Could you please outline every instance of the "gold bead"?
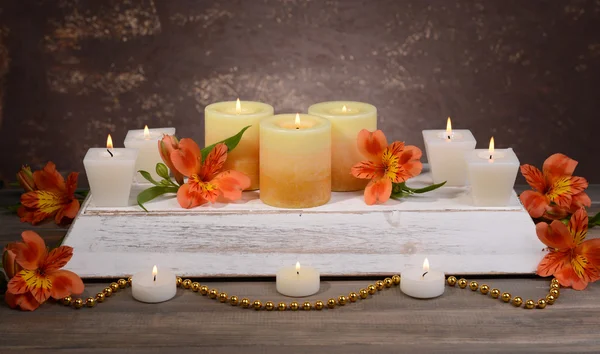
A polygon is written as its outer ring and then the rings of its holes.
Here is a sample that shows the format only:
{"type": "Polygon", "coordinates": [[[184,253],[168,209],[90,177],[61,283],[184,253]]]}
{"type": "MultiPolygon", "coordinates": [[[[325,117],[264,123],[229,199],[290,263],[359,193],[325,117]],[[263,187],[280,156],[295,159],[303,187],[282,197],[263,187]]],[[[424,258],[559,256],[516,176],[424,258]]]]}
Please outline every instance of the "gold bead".
{"type": "Polygon", "coordinates": [[[379,280],[377,281],[376,281],[375,285],[377,290],[381,291],[385,286],[383,281],[379,280]]]}
{"type": "Polygon", "coordinates": [[[209,298],[214,299],[216,299],[219,293],[217,289],[211,289],[208,294],[209,298]]]}
{"type": "Polygon", "coordinates": [[[512,303],[515,307],[519,307],[523,304],[523,300],[522,298],[517,296],[512,299],[512,303]]]}
{"type": "Polygon", "coordinates": [[[547,304],[549,305],[553,305],[555,303],[556,299],[554,296],[549,294],[545,298],[547,304]]]}
{"type": "Polygon", "coordinates": [[[62,297],[61,301],[63,305],[68,306],[70,305],[72,301],[72,297],[70,296],[68,296],[63,298],[62,297]]]}
{"type": "Polygon", "coordinates": [[[110,288],[111,288],[113,292],[117,292],[119,289],[120,288],[118,283],[114,282],[110,284],[110,288]]]}
{"type": "Polygon", "coordinates": [[[372,295],[376,293],[377,290],[375,286],[376,285],[370,284],[367,289],[368,293],[372,295]]]}
{"type": "Polygon", "coordinates": [[[228,294],[224,292],[220,292],[222,293],[219,293],[218,298],[219,296],[219,300],[222,304],[223,303],[227,302],[228,298],[228,294]]]}
{"type": "Polygon", "coordinates": [[[78,298],[74,300],[73,304],[74,308],[79,309],[83,307],[84,303],[82,299],[80,298],[78,298]]]}
{"type": "Polygon", "coordinates": [[[490,293],[492,298],[498,298],[500,295],[500,290],[496,288],[495,288],[490,291],[490,293]]]}
{"type": "Polygon", "coordinates": [[[297,311],[299,309],[299,305],[297,301],[296,303],[295,301],[290,303],[289,308],[293,311],[297,311]]]}
{"type": "Polygon", "coordinates": [[[327,302],[327,304],[328,308],[332,309],[335,308],[336,304],[336,300],[332,298],[330,298],[327,302]]]}
{"type": "Polygon", "coordinates": [[[278,311],[285,311],[287,307],[286,303],[282,302],[281,301],[278,305],[278,311]]]}
{"type": "Polygon", "coordinates": [[[488,285],[484,284],[482,286],[481,284],[480,290],[481,294],[485,295],[489,293],[490,289],[488,285]]]}
{"type": "Polygon", "coordinates": [[[347,297],[343,295],[340,295],[338,298],[338,303],[340,306],[344,306],[347,302],[347,297]]]}
{"type": "Polygon", "coordinates": [[[250,305],[250,300],[247,298],[243,298],[241,301],[240,306],[243,308],[248,308],[250,305]]]}
{"type": "Polygon", "coordinates": [[[534,300],[528,299],[525,303],[525,308],[528,309],[532,309],[534,308],[536,304],[534,300]]]}
{"type": "Polygon", "coordinates": [[[119,279],[117,283],[121,289],[122,289],[126,288],[127,284],[127,280],[125,279],[119,279]]]}
{"type": "Polygon", "coordinates": [[[551,284],[560,284],[559,280],[557,278],[553,278],[551,281],[551,284]]]}
{"type": "Polygon", "coordinates": [[[455,286],[457,282],[457,278],[454,276],[449,276],[447,279],[447,284],[450,286],[455,286]]]}
{"type": "Polygon", "coordinates": [[[239,302],[239,301],[238,297],[234,295],[229,298],[229,303],[233,306],[237,306],[239,302]]]}
{"type": "Polygon", "coordinates": [[[111,296],[113,293],[112,289],[110,287],[106,287],[108,288],[103,289],[103,293],[104,293],[106,297],[111,297],[111,296]]]}
{"type": "Polygon", "coordinates": [[[96,305],[96,301],[95,298],[91,297],[88,297],[86,300],[86,306],[90,308],[95,306],[96,305]]]}
{"type": "Polygon", "coordinates": [[[458,283],[459,287],[462,289],[466,288],[466,287],[468,284],[467,280],[463,278],[462,278],[460,279],[459,279],[457,283],[458,283]]]}
{"type": "Polygon", "coordinates": [[[359,295],[361,299],[365,299],[367,298],[369,293],[368,293],[367,289],[360,289],[359,291],[359,295]]]}
{"type": "Polygon", "coordinates": [[[182,284],[183,288],[188,289],[191,287],[192,281],[190,279],[187,279],[183,280],[182,284]]]}
{"type": "Polygon", "coordinates": [[[102,293],[97,293],[96,296],[96,301],[100,303],[104,302],[105,298],[105,294],[101,292],[102,293]]]}
{"type": "Polygon", "coordinates": [[[191,290],[194,292],[198,292],[200,290],[201,284],[198,282],[193,282],[191,285],[191,290]]]}
{"type": "Polygon", "coordinates": [[[400,275],[394,275],[393,274],[392,279],[394,285],[399,285],[401,281],[401,279],[400,275]]]}
{"type": "MultiPolygon", "coordinates": [[[[132,282],[132,278],[131,276],[127,278],[127,285],[130,286],[131,286],[132,282]]],[[[176,285],[179,286],[179,284],[176,285]]]]}
{"type": "Polygon", "coordinates": [[[252,305],[255,310],[258,311],[262,308],[262,302],[258,300],[255,300],[252,305]]]}
{"type": "Polygon", "coordinates": [[[203,284],[200,288],[200,291],[201,295],[207,295],[209,291],[209,290],[208,286],[204,285],[203,284]]]}
{"type": "Polygon", "coordinates": [[[311,302],[307,301],[305,303],[304,301],[302,308],[303,306],[303,310],[308,311],[310,311],[312,307],[312,306],[311,302]]]}
{"type": "Polygon", "coordinates": [[[471,281],[469,284],[470,289],[473,291],[477,291],[479,287],[478,282],[474,281],[471,281]]]}
{"type": "Polygon", "coordinates": [[[324,307],[324,302],[319,300],[315,302],[315,309],[318,310],[322,310],[324,307]]]}
{"type": "Polygon", "coordinates": [[[557,284],[553,283],[550,285],[550,289],[558,289],[559,291],[560,287],[560,284],[557,284]]]}
{"type": "Polygon", "coordinates": [[[539,299],[537,304],[537,308],[542,309],[544,309],[546,307],[547,303],[548,302],[544,299],[539,299]]]}
{"type": "Polygon", "coordinates": [[[554,296],[556,298],[554,299],[558,299],[560,295],[560,291],[557,289],[554,289],[550,290],[549,294],[554,296]]]}
{"type": "Polygon", "coordinates": [[[507,292],[503,292],[501,296],[502,300],[502,301],[507,302],[509,302],[510,301],[512,296],[511,294],[507,292]]]}
{"type": "Polygon", "coordinates": [[[355,292],[351,292],[348,296],[349,301],[352,302],[356,302],[358,300],[358,296],[355,292]]]}
{"type": "Polygon", "coordinates": [[[265,304],[265,309],[268,311],[272,311],[274,308],[274,303],[271,301],[267,301],[265,304]]]}
{"type": "Polygon", "coordinates": [[[386,288],[390,288],[393,284],[393,282],[391,278],[385,278],[383,281],[386,288]]]}
{"type": "Polygon", "coordinates": [[[176,283],[177,287],[181,286],[183,281],[184,280],[180,277],[177,277],[176,279],[176,283]]]}

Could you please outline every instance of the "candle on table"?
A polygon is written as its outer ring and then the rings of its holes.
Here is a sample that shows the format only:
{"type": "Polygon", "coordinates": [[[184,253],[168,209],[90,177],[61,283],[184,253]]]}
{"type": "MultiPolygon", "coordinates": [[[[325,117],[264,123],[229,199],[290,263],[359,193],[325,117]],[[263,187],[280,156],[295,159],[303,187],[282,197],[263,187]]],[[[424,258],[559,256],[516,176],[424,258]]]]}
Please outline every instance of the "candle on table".
{"type": "Polygon", "coordinates": [[[282,114],[263,119],[260,124],[260,199],[265,203],[272,206],[284,208],[303,208],[319,206],[328,202],[331,196],[331,124],[327,119],[304,114],[282,114]]]}
{"type": "Polygon", "coordinates": [[[434,184],[447,181],[446,186],[463,186],[467,185],[467,171],[465,161],[465,152],[473,150],[476,145],[476,141],[470,130],[452,130],[450,117],[448,118],[446,130],[423,130],[422,132],[425,144],[427,158],[430,166],[434,184]]]}
{"type": "Polygon", "coordinates": [[[503,206],[508,205],[513,192],[514,185],[520,164],[516,155],[511,148],[505,149],[494,149],[494,141],[492,136],[490,142],[489,149],[479,149],[466,153],[466,160],[468,168],[468,173],[471,186],[471,194],[475,205],[484,206],[503,206]]]}
{"type": "Polygon", "coordinates": [[[147,182],[137,171],[142,170],[149,172],[154,180],[159,180],[163,178],[156,174],[156,164],[163,162],[160,156],[158,146],[158,141],[165,135],[174,135],[176,131],[175,128],[170,127],[164,128],[158,128],[148,129],[147,124],[143,129],[129,130],[124,141],[124,146],[127,148],[133,148],[138,149],[138,155],[135,167],[136,175],[136,181],[144,183],[147,182]]]}
{"type": "Polygon", "coordinates": [[[410,268],[401,272],[401,289],[403,293],[412,297],[425,299],[437,297],[443,294],[445,289],[445,276],[443,272],[432,270],[430,271],[428,259],[426,257],[422,268],[410,268]]]}
{"type": "Polygon", "coordinates": [[[151,272],[148,270],[137,273],[133,275],[131,281],[132,291],[132,295],[136,300],[147,303],[157,303],[167,301],[174,297],[176,293],[176,276],[168,270],[161,270],[159,274],[156,264],[151,272]]]}
{"type": "Polygon", "coordinates": [[[298,261],[295,266],[290,266],[282,268],[276,273],[276,287],[278,292],[284,295],[292,297],[303,297],[312,295],[318,292],[320,287],[320,274],[315,268],[309,267],[301,267],[298,261]]]}
{"type": "Polygon", "coordinates": [[[315,104],[309,107],[308,114],[322,117],[327,119],[331,122],[332,138],[332,157],[331,166],[332,191],[350,191],[361,190],[366,187],[368,180],[355,178],[350,172],[352,166],[365,159],[360,153],[357,146],[357,135],[363,128],[374,132],[377,128],[377,110],[375,106],[366,103],[349,101],[333,101],[331,102],[324,102],[315,104]]]}
{"type": "Polygon", "coordinates": [[[259,124],[260,120],[266,117],[273,116],[274,110],[272,106],[261,102],[242,101],[238,101],[221,102],[208,105],[205,109],[205,144],[206,146],[216,143],[236,134],[243,128],[250,125],[251,126],[243,135],[241,140],[238,145],[233,151],[229,152],[223,170],[227,170],[232,169],[246,174],[251,179],[251,184],[248,190],[255,190],[259,188],[259,124]]]}
{"type": "Polygon", "coordinates": [[[107,143],[107,148],[90,148],[84,158],[83,162],[89,184],[93,202],[95,206],[128,206],[130,191],[135,170],[135,164],[138,153],[138,149],[120,148],[113,148],[112,139],[108,134],[107,143]]]}

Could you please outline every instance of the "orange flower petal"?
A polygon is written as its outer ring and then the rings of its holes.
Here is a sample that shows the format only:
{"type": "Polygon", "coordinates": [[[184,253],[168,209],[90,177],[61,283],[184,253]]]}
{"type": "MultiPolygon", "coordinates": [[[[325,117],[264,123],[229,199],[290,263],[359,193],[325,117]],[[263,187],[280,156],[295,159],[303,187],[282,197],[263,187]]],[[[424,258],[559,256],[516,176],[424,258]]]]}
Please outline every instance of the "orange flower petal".
{"type": "Polygon", "coordinates": [[[580,254],[588,260],[596,269],[600,269],[600,238],[593,239],[587,240],[581,243],[575,250],[575,254],[580,254]]]}
{"type": "Polygon", "coordinates": [[[573,238],[568,229],[561,221],[555,220],[549,226],[546,222],[541,222],[536,225],[536,232],[539,240],[550,248],[562,251],[568,250],[574,247],[575,245],[573,238]]]}
{"type": "Polygon", "coordinates": [[[185,138],[180,140],[178,149],[171,152],[170,157],[174,167],[185,176],[189,177],[200,172],[201,166],[201,151],[197,144],[191,139],[185,138]]]}
{"type": "Polygon", "coordinates": [[[52,162],[48,162],[44,168],[40,171],[33,172],[33,177],[36,185],[38,189],[52,192],[61,193],[66,192],[66,188],[64,179],[60,173],[56,169],[56,165],[52,162]]]}
{"type": "Polygon", "coordinates": [[[7,291],[15,295],[27,293],[29,289],[28,285],[23,276],[26,273],[22,273],[25,271],[22,271],[18,273],[8,282],[7,287],[7,291]]]}
{"type": "Polygon", "coordinates": [[[577,211],[579,209],[585,207],[590,207],[591,205],[591,200],[589,196],[586,193],[582,192],[583,193],[579,193],[572,196],[572,200],[570,208],[570,212],[573,213],[577,211]]]}
{"type": "Polygon", "coordinates": [[[415,146],[410,145],[406,146],[400,156],[400,163],[402,166],[405,173],[402,178],[401,182],[405,181],[410,178],[414,177],[420,174],[422,170],[422,164],[420,160],[422,156],[422,152],[419,148],[415,146]]]}
{"type": "Polygon", "coordinates": [[[73,248],[69,246],[59,246],[51,251],[46,258],[43,265],[41,267],[47,273],[58,270],[66,265],[72,257],[73,253],[73,248]]]}
{"type": "Polygon", "coordinates": [[[52,283],[51,292],[51,296],[55,299],[59,299],[73,294],[77,295],[83,293],[85,287],[83,282],[80,277],[76,274],[70,271],[64,270],[49,272],[48,276],[52,283]]]}
{"type": "Polygon", "coordinates": [[[392,182],[387,178],[381,178],[379,179],[370,181],[365,189],[364,194],[364,200],[367,205],[372,205],[378,202],[385,203],[390,197],[392,189],[392,182]]]}
{"type": "Polygon", "coordinates": [[[545,193],[546,186],[546,182],[544,177],[541,171],[537,167],[527,164],[525,164],[520,167],[521,174],[525,177],[527,183],[536,191],[540,193],[545,193]]]}
{"type": "Polygon", "coordinates": [[[554,272],[554,276],[559,280],[561,286],[566,287],[571,287],[576,290],[584,290],[587,286],[588,282],[578,276],[571,265],[571,263],[567,263],[564,267],[555,273],[554,272]]]}
{"type": "Polygon", "coordinates": [[[67,193],[69,197],[73,197],[74,194],[77,188],[77,184],[79,173],[77,172],[72,172],[68,175],[66,183],[66,193],[67,193]]]}
{"type": "Polygon", "coordinates": [[[520,194],[520,199],[523,205],[532,218],[540,218],[544,213],[548,207],[548,202],[546,197],[538,192],[532,190],[528,190],[520,194]]]}
{"type": "Polygon", "coordinates": [[[28,311],[32,311],[38,308],[40,304],[30,293],[20,294],[14,294],[7,291],[5,295],[5,300],[8,305],[12,308],[16,308],[18,307],[22,310],[28,311]]]}
{"type": "Polygon", "coordinates": [[[558,153],[552,155],[546,159],[543,165],[543,174],[547,178],[549,183],[553,183],[555,179],[564,176],[571,176],[573,173],[578,163],[578,162],[570,158],[563,154],[558,153]]]}
{"type": "Polygon", "coordinates": [[[584,240],[586,236],[588,228],[588,216],[584,209],[578,209],[572,216],[569,221],[568,226],[568,230],[571,235],[573,240],[574,246],[581,244],[584,240]]]}
{"type": "Polygon", "coordinates": [[[351,173],[354,177],[364,179],[370,179],[379,178],[383,177],[385,171],[383,165],[374,162],[368,161],[363,161],[358,163],[351,168],[351,173]]]}
{"type": "Polygon", "coordinates": [[[569,255],[568,251],[564,252],[551,252],[546,255],[538,265],[536,272],[539,275],[545,277],[554,275],[555,277],[557,273],[566,267],[570,267],[569,259],[569,255]]]}
{"type": "Polygon", "coordinates": [[[381,155],[388,145],[387,140],[384,134],[381,130],[377,130],[374,132],[370,132],[364,129],[359,132],[357,139],[357,143],[359,152],[368,159],[372,161],[378,161],[381,155]]]}
{"type": "Polygon", "coordinates": [[[183,184],[184,176],[176,169],[171,160],[170,156],[172,151],[176,150],[179,146],[179,142],[175,136],[168,135],[164,135],[162,139],[158,143],[158,147],[160,155],[162,159],[166,166],[170,169],[173,176],[180,185],[183,184]]]}
{"type": "Polygon", "coordinates": [[[215,176],[222,168],[227,158],[227,154],[228,150],[227,146],[223,143],[219,143],[211,150],[204,161],[202,166],[201,179],[205,181],[212,180],[215,176]]]}
{"type": "Polygon", "coordinates": [[[223,196],[225,198],[232,201],[241,199],[243,190],[250,187],[251,182],[249,177],[243,173],[233,170],[229,170],[220,173],[210,182],[216,186],[218,190],[219,189],[223,196]]]}
{"type": "Polygon", "coordinates": [[[46,246],[44,241],[38,234],[33,231],[24,231],[21,235],[24,243],[19,242],[14,244],[11,248],[16,255],[16,260],[19,265],[25,269],[33,270],[38,269],[45,258],[47,254],[46,246]]]}
{"type": "Polygon", "coordinates": [[[191,186],[189,182],[180,187],[177,193],[177,200],[181,207],[187,209],[195,207],[206,203],[207,201],[201,195],[201,194],[196,191],[191,190],[191,186]]]}
{"type": "Polygon", "coordinates": [[[69,222],[75,218],[80,208],[80,204],[77,199],[73,199],[69,204],[63,206],[58,212],[55,217],[56,224],[60,225],[69,222]]]}

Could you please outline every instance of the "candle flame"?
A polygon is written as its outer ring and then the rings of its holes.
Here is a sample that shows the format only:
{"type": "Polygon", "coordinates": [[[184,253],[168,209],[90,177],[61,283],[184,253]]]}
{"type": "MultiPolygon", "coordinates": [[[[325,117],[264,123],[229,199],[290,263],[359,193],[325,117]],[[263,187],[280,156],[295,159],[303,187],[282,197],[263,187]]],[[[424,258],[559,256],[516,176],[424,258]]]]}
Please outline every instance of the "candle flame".
{"type": "Polygon", "coordinates": [[[144,137],[145,139],[149,139],[150,138],[150,134],[149,129],[147,125],[145,125],[144,130],[144,137]]]}
{"type": "Polygon", "coordinates": [[[491,137],[489,145],[489,153],[491,157],[494,153],[494,139],[495,138],[491,137]]]}
{"type": "Polygon", "coordinates": [[[447,121],[446,132],[448,136],[450,136],[452,132],[451,118],[449,117],[448,116],[447,121]]]}
{"type": "Polygon", "coordinates": [[[236,114],[240,114],[241,112],[241,103],[239,98],[237,98],[236,105],[236,114]]]}
{"type": "Polygon", "coordinates": [[[112,149],[113,147],[113,145],[112,138],[110,134],[108,134],[107,141],[106,143],[107,149],[112,149]]]}
{"type": "Polygon", "coordinates": [[[155,264],[153,267],[152,273],[154,281],[156,281],[156,277],[158,272],[157,270],[157,266],[155,264]]]}
{"type": "Polygon", "coordinates": [[[297,112],[295,119],[296,130],[297,129],[301,128],[300,127],[300,117],[298,113],[297,112]]]}
{"type": "Polygon", "coordinates": [[[346,105],[343,105],[342,110],[343,113],[346,113],[347,112],[347,108],[346,105]]]}
{"type": "Polygon", "coordinates": [[[299,262],[297,262],[295,267],[297,272],[298,271],[299,271],[301,267],[299,262]]]}
{"type": "Polygon", "coordinates": [[[426,257],[423,263],[423,270],[424,272],[428,272],[430,267],[429,262],[427,258],[426,257]]]}

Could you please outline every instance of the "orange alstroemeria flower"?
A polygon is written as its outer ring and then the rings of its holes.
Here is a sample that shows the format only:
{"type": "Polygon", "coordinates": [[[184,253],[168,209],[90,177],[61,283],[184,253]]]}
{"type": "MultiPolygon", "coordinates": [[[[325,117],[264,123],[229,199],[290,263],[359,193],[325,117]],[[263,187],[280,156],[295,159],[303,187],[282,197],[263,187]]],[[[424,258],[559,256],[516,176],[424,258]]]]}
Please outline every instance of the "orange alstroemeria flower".
{"type": "Polygon", "coordinates": [[[23,194],[21,197],[21,203],[23,206],[19,208],[18,213],[22,222],[29,222],[34,225],[39,223],[49,217],[54,217],[57,224],[62,224],[75,218],[79,210],[80,205],[74,194],[77,186],[78,173],[72,172],[67,178],[66,183],[62,176],[58,172],[54,163],[48,162],[44,169],[33,173],[33,180],[37,189],[23,194]]]}
{"type": "Polygon", "coordinates": [[[582,207],[591,205],[591,200],[584,190],[588,187],[588,183],[585,178],[572,176],[574,170],[577,165],[577,161],[571,159],[565,155],[557,153],[552,155],[545,160],[542,171],[531,165],[526,164],[521,166],[521,171],[527,182],[534,189],[523,192],[520,196],[520,199],[532,218],[562,219],[573,213],[582,207]]]}
{"type": "Polygon", "coordinates": [[[178,139],[174,136],[168,135],[165,134],[162,139],[158,143],[158,147],[160,155],[162,159],[165,164],[171,171],[176,181],[181,185],[183,184],[184,180],[184,176],[175,168],[171,159],[171,153],[179,148],[179,143],[178,139]]]}
{"type": "Polygon", "coordinates": [[[26,231],[22,233],[23,242],[12,243],[7,246],[8,250],[14,253],[16,262],[23,268],[8,283],[5,300],[11,308],[19,307],[23,310],[33,311],[49,298],[59,299],[74,294],[81,294],[84,289],[84,284],[78,275],[70,271],[59,269],[65,266],[72,257],[73,249],[67,246],[61,246],[49,252],[42,238],[36,233],[32,231],[26,231]]]}
{"type": "Polygon", "coordinates": [[[181,186],[178,191],[177,196],[178,201],[181,207],[186,208],[191,208],[204,204],[209,201],[213,203],[220,197],[224,198],[231,201],[240,199],[242,195],[242,191],[250,186],[250,178],[241,172],[230,170],[221,172],[224,162],[226,161],[228,149],[226,145],[222,143],[217,144],[202,163],[201,151],[199,147],[192,139],[184,138],[179,141],[178,148],[172,151],[170,155],[171,160],[175,169],[183,175],[189,178],[187,183],[181,186]]]}
{"type": "Polygon", "coordinates": [[[588,283],[597,281],[600,277],[600,239],[585,240],[588,227],[588,215],[582,207],[573,214],[567,226],[557,219],[550,224],[543,222],[536,224],[537,237],[549,247],[550,252],[541,261],[537,269],[537,274],[543,276],[553,276],[557,278],[562,286],[569,287],[578,290],[586,289],[588,283]]]}
{"type": "Polygon", "coordinates": [[[378,201],[382,203],[386,202],[390,197],[392,190],[393,183],[401,183],[421,173],[422,167],[420,160],[422,153],[420,149],[415,146],[407,146],[402,142],[395,141],[389,145],[383,132],[379,130],[372,132],[364,129],[359,132],[357,141],[359,152],[369,160],[358,163],[352,167],[351,173],[354,177],[364,179],[371,179],[364,192],[364,197],[366,204],[373,205],[378,201]]]}

